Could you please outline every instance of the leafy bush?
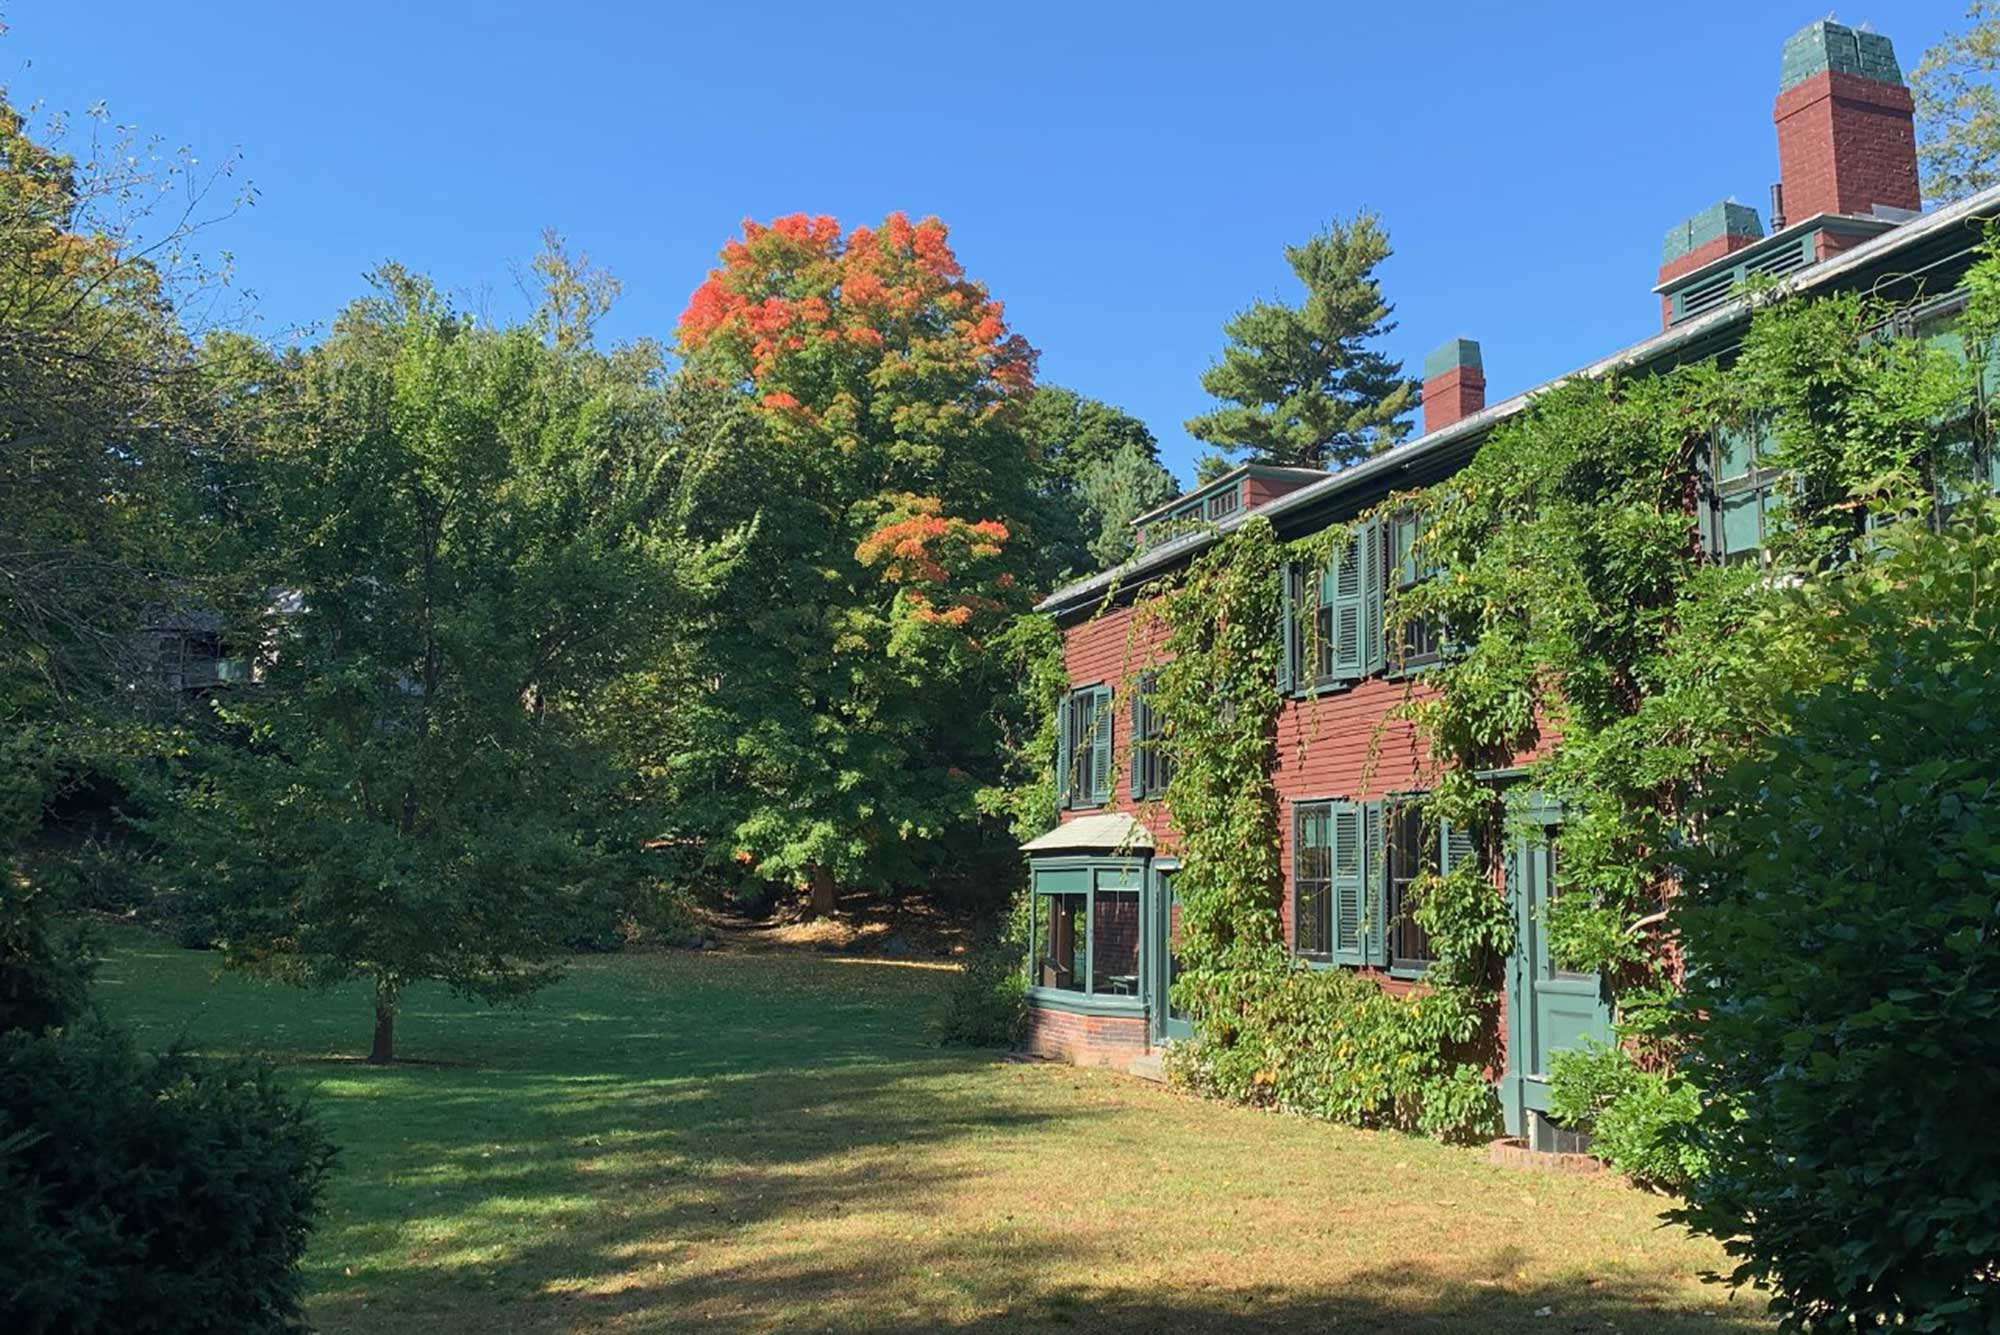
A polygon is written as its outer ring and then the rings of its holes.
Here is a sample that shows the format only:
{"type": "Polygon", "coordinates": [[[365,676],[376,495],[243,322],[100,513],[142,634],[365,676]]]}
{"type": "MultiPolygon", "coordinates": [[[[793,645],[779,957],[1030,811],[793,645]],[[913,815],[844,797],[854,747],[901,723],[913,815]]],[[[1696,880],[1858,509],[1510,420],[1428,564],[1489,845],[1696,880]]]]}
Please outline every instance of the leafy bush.
{"type": "Polygon", "coordinates": [[[38,861],[44,864],[44,877],[69,909],[122,914],[148,906],[154,892],[147,854],[129,838],[114,834],[91,834],[44,851],[38,861]]]}
{"type": "Polygon", "coordinates": [[[60,939],[50,930],[45,913],[44,894],[33,887],[15,886],[0,901],[0,1033],[17,1030],[35,1033],[68,1025],[89,1011],[88,985],[92,969],[82,932],[60,939]]]}
{"type": "Polygon", "coordinates": [[[1401,997],[1386,992],[1374,979],[1338,969],[1314,969],[1267,950],[1261,959],[1218,974],[1218,992],[1199,1041],[1176,1049],[1168,1069],[1178,1084],[1210,1096],[1272,1107],[1355,1126],[1399,1129],[1455,1141],[1475,1141],[1490,1135],[1498,1124],[1497,1097],[1467,1049],[1480,1028],[1481,1011],[1465,990],[1447,985],[1401,997]]]}
{"type": "Polygon", "coordinates": [[[965,968],[953,978],[943,995],[932,1026],[939,1042],[947,1045],[993,1048],[1013,1047],[1024,1038],[1027,1015],[1025,943],[1012,932],[999,932],[979,942],[965,968]]]}
{"type": "Polygon", "coordinates": [[[1697,814],[1706,844],[1686,857],[1686,886],[1675,912],[1692,967],[1683,1011],[1691,1045],[1687,1073],[1713,1097],[1697,1128],[1709,1161],[1678,1217],[1721,1240],[1740,1261],[1732,1280],[1766,1285],[1791,1329],[1843,1325],[1957,1332],[2000,1329],[2000,1138],[1992,1134],[2000,1087],[2000,599],[2000,516],[1988,506],[1940,539],[1900,524],[1880,557],[1787,597],[1764,668],[1787,701],[1784,731],[1718,779],[1697,814]]]}
{"type": "Polygon", "coordinates": [[[1624,1046],[1587,1042],[1580,1047],[1555,1054],[1550,1084],[1551,1114],[1567,1127],[1592,1134],[1592,1153],[1638,1183],[1682,1193],[1703,1170],[1707,1160],[1689,1134],[1702,1106],[1698,1090],[1679,1075],[1640,1069],[1624,1046]]]}
{"type": "Polygon", "coordinates": [[[97,1026],[67,1035],[0,1034],[0,1327],[23,1332],[298,1330],[301,1280],[297,1271],[333,1152],[302,1101],[280,1088],[266,1066],[251,1063],[213,1064],[177,1052],[146,1058],[116,1031],[97,1026]]]}

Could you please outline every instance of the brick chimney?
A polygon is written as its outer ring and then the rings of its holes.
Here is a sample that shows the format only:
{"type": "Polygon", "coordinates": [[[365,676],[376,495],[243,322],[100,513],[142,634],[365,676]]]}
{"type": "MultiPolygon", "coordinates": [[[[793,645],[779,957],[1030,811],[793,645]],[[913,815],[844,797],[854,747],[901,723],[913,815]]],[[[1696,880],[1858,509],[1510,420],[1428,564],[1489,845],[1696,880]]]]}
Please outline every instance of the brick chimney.
{"type": "Polygon", "coordinates": [[[1454,337],[1425,357],[1422,399],[1424,433],[1434,432],[1481,411],[1485,406],[1485,382],[1479,343],[1469,339],[1454,337]]]}
{"type": "Polygon", "coordinates": [[[1798,222],[1822,214],[1868,215],[1879,205],[1913,212],[1921,210],[1913,119],[1913,104],[1888,37],[1821,19],[1793,35],[1784,45],[1780,91],[1774,110],[1787,217],[1798,222]]]}
{"type": "MultiPolygon", "coordinates": [[[[1661,284],[1705,266],[1717,259],[1753,244],[1765,234],[1755,209],[1739,203],[1724,201],[1710,206],[1669,230],[1664,239],[1657,282],[1661,284]]],[[[1672,323],[1672,298],[1662,297],[1662,328],[1672,323]]]]}

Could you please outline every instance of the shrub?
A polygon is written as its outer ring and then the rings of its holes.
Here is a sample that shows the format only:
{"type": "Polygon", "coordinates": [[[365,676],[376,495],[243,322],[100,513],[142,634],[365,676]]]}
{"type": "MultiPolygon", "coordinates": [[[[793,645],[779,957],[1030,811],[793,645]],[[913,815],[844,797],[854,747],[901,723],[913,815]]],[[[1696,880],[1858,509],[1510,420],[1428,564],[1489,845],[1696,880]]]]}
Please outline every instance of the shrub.
{"type": "Polygon", "coordinates": [[[1490,1136],[1498,1124],[1498,1101],[1468,1048],[1480,1028],[1481,1011],[1469,990],[1445,984],[1400,997],[1386,992],[1375,980],[1340,969],[1315,969],[1266,950],[1216,973],[1211,1011],[1198,1043],[1180,1046],[1168,1068],[1176,1083],[1209,1096],[1270,1106],[1352,1126],[1399,1129],[1462,1143],[1490,1136]]]}
{"type": "Polygon", "coordinates": [[[1675,1074],[1642,1070],[1623,1046],[1587,1042],[1579,1048],[1562,1051],[1554,1057],[1550,1085],[1551,1113],[1561,1123],[1592,1135],[1591,1152],[1635,1182],[1682,1194],[1703,1170],[1707,1159],[1690,1135],[1702,1107],[1699,1092],[1687,1080],[1675,1074]]]}
{"type": "Polygon", "coordinates": [[[0,1039],[0,1327],[25,1332],[298,1330],[301,1281],[297,1271],[333,1152],[301,1099],[284,1091],[261,1063],[208,1063],[182,1053],[143,1057],[117,1031],[95,1026],[66,1035],[11,1032],[0,1039]]]}
{"type": "Polygon", "coordinates": [[[2000,1329],[2000,1141],[1992,1127],[2000,1091],[2000,623],[2000,519],[1988,508],[1942,538],[1892,531],[1885,555],[1787,597],[1766,671],[1786,673],[1785,730],[1718,779],[1697,813],[1705,847],[1689,854],[1676,916],[1691,964],[1684,1014],[1691,1046],[1687,1071],[1713,1097],[1698,1126],[1709,1161],[1678,1218],[1720,1239],[1740,1261],[1731,1279],[1768,1286],[1790,1329],[1842,1325],[1950,1332],[2000,1329]]]}
{"type": "Polygon", "coordinates": [[[85,1015],[89,1009],[88,984],[92,968],[82,932],[60,939],[50,930],[44,910],[44,893],[32,887],[14,886],[0,900],[0,1033],[19,1029],[33,1033],[66,1025],[85,1015]]]}
{"type": "Polygon", "coordinates": [[[947,1045],[993,1048],[1013,1047],[1024,1038],[1027,1018],[1025,946],[1012,932],[992,932],[977,944],[965,968],[958,973],[944,991],[932,1025],[938,1041],[947,1045]]]}

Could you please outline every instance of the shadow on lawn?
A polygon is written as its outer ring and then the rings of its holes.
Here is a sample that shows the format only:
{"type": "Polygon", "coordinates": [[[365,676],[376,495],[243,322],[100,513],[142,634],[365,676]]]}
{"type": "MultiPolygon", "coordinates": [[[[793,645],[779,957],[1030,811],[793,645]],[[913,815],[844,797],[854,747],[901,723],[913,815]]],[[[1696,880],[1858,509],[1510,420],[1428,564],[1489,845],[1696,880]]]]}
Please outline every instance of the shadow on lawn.
{"type": "MultiPolygon", "coordinates": [[[[1345,1271],[1330,1289],[1324,1272],[1262,1256],[1260,1272],[1240,1268],[1228,1243],[1162,1258],[1158,1216],[1106,1217],[1086,1134],[1106,1105],[1089,1087],[1052,1107],[1033,1101],[1055,1072],[1030,1072],[927,1046],[922,1033],[923,986],[885,972],[765,956],[588,965],[531,1012],[467,1010],[438,996],[408,1011],[405,1042],[410,1056],[451,1063],[373,1068],[317,1060],[352,1040],[356,1013],[269,994],[188,992],[185,1011],[165,1018],[218,1048],[262,1048],[320,1090],[319,1103],[344,1154],[332,1207],[308,1254],[314,1324],[332,1331],[770,1331],[884,1332],[1217,1331],[1661,1332],[1665,1335],[1763,1329],[1754,1304],[1715,1295],[1713,1314],[1658,1310],[1659,1284],[1619,1277],[1529,1285],[1502,1231],[1485,1253],[1345,1271]]],[[[1283,1246],[1249,1213],[1240,1221],[1246,1247],[1283,1246]]]]}
{"type": "Polygon", "coordinates": [[[938,1330],[978,1335],[1075,1331],[1188,1335],[1281,1331],[1434,1332],[1438,1335],[1504,1335],[1509,1332],[1623,1332],[1627,1335],[1726,1335],[1770,1330],[1754,1299],[1732,1302],[1719,1292],[1714,1308],[1697,1312],[1663,1310],[1644,1285],[1605,1281],[1484,1287],[1416,1260],[1394,1271],[1362,1271],[1339,1288],[1191,1283],[1168,1294],[1137,1292],[1063,1278],[1091,1268],[1092,1260],[1033,1243],[986,1259],[1013,1292],[970,1295],[987,1314],[956,1318],[941,1301],[899,1303],[883,1293],[883,1280],[925,1266],[964,1265],[963,1249],[916,1248],[829,1264],[766,1264],[635,1285],[610,1295],[566,1295],[550,1303],[556,1309],[512,1328],[575,1332],[626,1332],[692,1329],[747,1333],[783,1329],[842,1335],[911,1335],[938,1330]]]}

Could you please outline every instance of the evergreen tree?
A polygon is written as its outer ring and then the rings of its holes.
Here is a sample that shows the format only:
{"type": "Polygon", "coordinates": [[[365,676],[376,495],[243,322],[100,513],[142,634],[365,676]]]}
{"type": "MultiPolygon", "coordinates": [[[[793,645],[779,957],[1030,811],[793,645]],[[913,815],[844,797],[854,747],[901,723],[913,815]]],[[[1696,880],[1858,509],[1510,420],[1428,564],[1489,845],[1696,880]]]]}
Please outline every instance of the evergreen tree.
{"type": "MultiPolygon", "coordinates": [[[[1224,457],[1247,455],[1247,461],[1290,466],[1336,468],[1361,460],[1404,438],[1411,427],[1403,418],[1418,402],[1418,385],[1402,374],[1401,364],[1376,350],[1374,343],[1395,328],[1374,271],[1393,252],[1376,215],[1362,212],[1351,221],[1336,221],[1304,244],[1285,248],[1286,261],[1307,292],[1300,307],[1258,300],[1224,326],[1230,341],[1223,358],[1202,375],[1202,388],[1226,405],[1185,423],[1192,436],[1216,446],[1224,457]]],[[[1208,475],[1220,470],[1204,460],[1208,475]]]]}

